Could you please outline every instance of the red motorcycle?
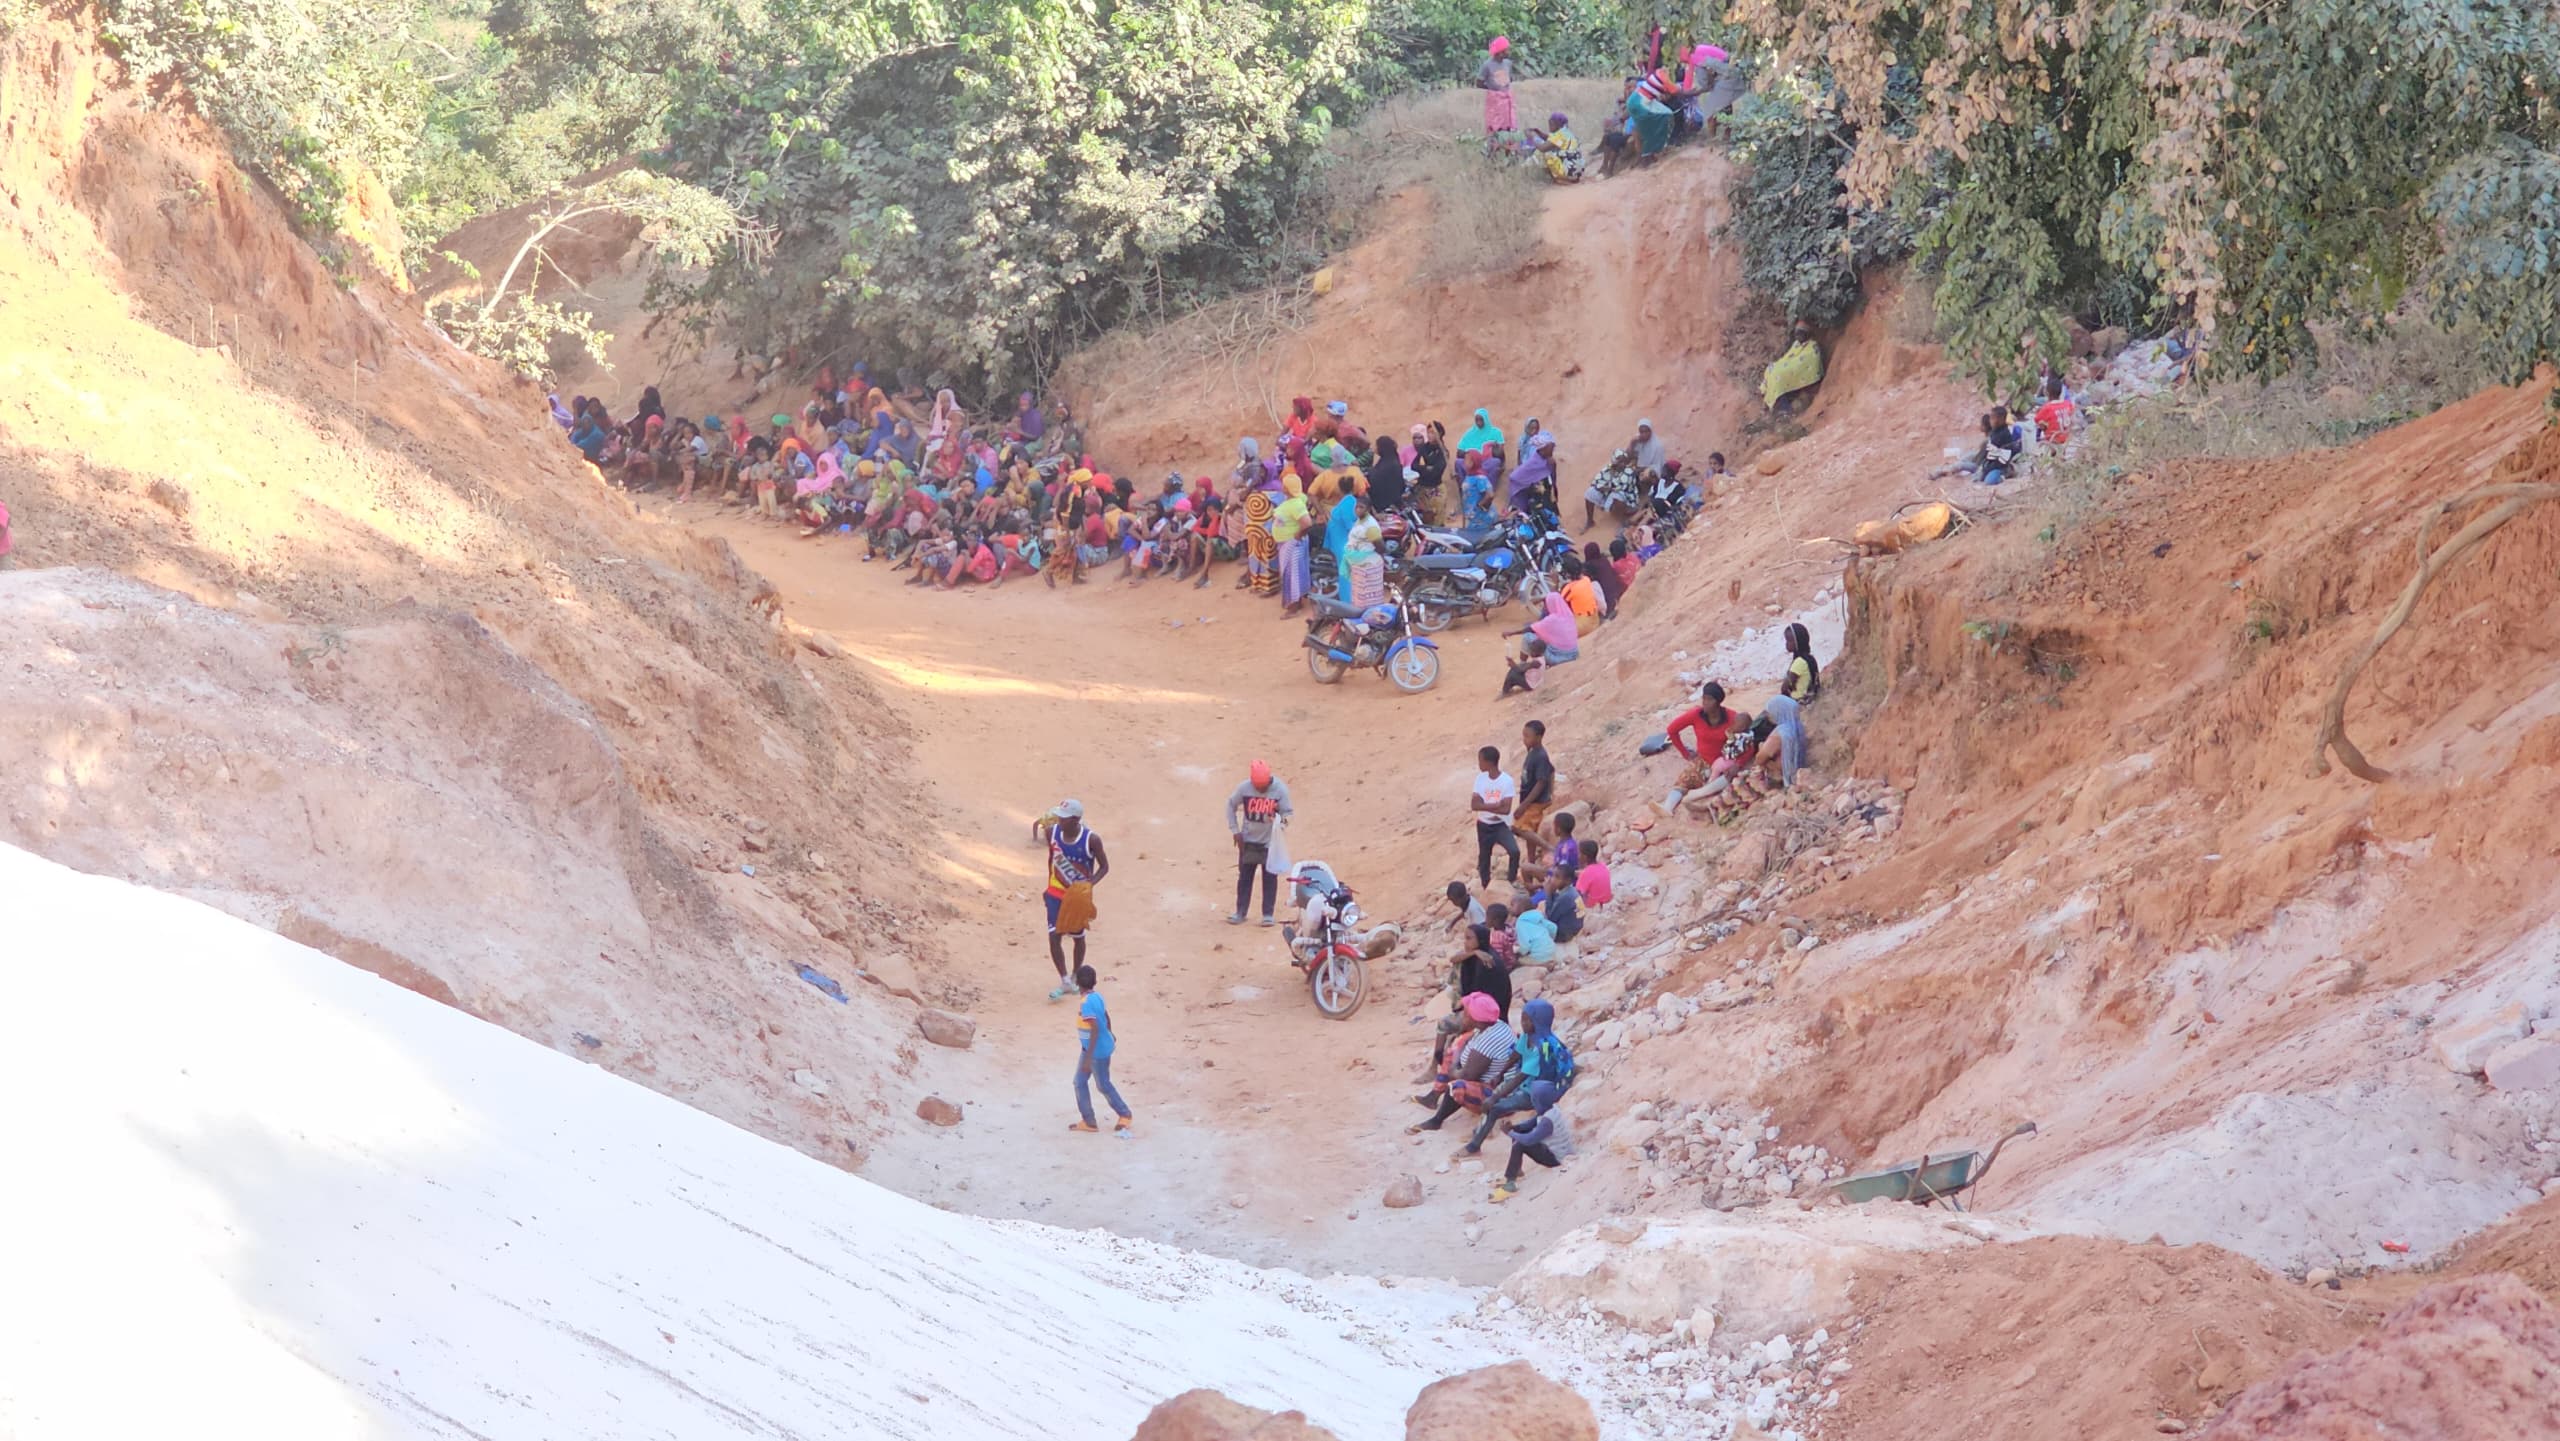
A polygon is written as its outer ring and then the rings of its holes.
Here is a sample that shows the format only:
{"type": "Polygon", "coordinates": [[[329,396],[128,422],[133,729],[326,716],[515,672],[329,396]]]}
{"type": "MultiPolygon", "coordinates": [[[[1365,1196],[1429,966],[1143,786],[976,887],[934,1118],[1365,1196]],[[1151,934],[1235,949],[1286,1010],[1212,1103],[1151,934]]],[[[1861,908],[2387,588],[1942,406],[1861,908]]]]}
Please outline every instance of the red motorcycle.
{"type": "Polygon", "coordinates": [[[1346,1020],[1360,1008],[1366,998],[1367,935],[1360,929],[1361,915],[1352,893],[1322,861],[1301,861],[1288,871],[1293,905],[1300,909],[1301,921],[1283,924],[1281,931],[1293,965],[1306,977],[1312,999],[1319,1013],[1332,1020],[1346,1020]]]}

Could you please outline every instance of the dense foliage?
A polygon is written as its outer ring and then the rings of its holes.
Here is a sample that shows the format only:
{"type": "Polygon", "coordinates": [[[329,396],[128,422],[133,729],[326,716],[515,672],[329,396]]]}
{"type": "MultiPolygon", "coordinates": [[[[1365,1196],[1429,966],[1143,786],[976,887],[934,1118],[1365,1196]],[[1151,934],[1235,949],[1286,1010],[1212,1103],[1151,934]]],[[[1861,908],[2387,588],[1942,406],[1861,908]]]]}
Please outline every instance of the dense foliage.
{"type": "Polygon", "coordinates": [[[1922,254],[1940,273],[1939,318],[1959,358],[1992,382],[2014,382],[2053,341],[2051,314],[2104,300],[2186,326],[2217,372],[2269,374],[2314,355],[2312,323],[2330,318],[2379,325],[2413,283],[2491,322],[2512,372],[2553,354],[2550,316],[2560,298],[2551,210],[2560,34],[2547,0],[2047,0],[1980,6],[1935,0],[1739,0],[1733,15],[1768,45],[1776,69],[1825,75],[1853,145],[1839,171],[1851,204],[1877,206],[1924,186],[1944,201],[1921,235],[1922,254]]]}
{"type": "Polygon", "coordinates": [[[305,229],[325,237],[343,226],[357,175],[365,170],[396,183],[422,122],[432,85],[420,63],[415,0],[339,0],[320,18],[291,0],[105,0],[101,26],[136,81],[146,86],[180,78],[206,115],[222,127],[243,165],[273,182],[305,229]]]}
{"type": "Polygon", "coordinates": [[[766,23],[758,0],[628,0],[608,5],[581,0],[445,0],[437,21],[445,61],[397,194],[416,260],[433,251],[432,242],[472,218],[556,191],[588,171],[662,144],[664,117],[693,77],[728,58],[766,23]]]}
{"type": "MultiPolygon", "coordinates": [[[[325,13],[272,0],[107,0],[107,31],[144,81],[176,75],[318,238],[340,225],[355,176],[377,175],[398,201],[415,266],[438,253],[437,238],[471,218],[542,197],[555,210],[590,171],[640,152],[654,168],[699,182],[750,216],[753,237],[661,296],[696,323],[725,322],[760,349],[861,343],[867,353],[993,381],[1034,372],[1114,318],[1160,310],[1276,271],[1336,118],[1390,90],[1469,77],[1489,36],[1508,33],[1529,75],[1612,70],[1648,22],[1687,34],[1703,18],[1695,0],[969,0],[355,0],[325,13]]],[[[519,363],[543,347],[504,318],[455,311],[452,323],[519,363]]],[[[528,295],[512,308],[531,319],[548,304],[528,295]]]]}
{"type": "Polygon", "coordinates": [[[698,321],[739,321],[750,344],[808,352],[850,343],[867,356],[992,385],[1037,374],[1069,346],[1122,317],[1154,313],[1258,275],[1273,254],[1336,116],[1388,88],[1471,73],[1489,35],[1511,33],[1530,69],[1606,66],[1630,46],[1625,13],[1583,0],[1420,0],[1374,10],[1368,0],[982,0],[955,14],[922,6],[892,14],[773,7],[784,64],[718,70],[687,94],[668,123],[673,170],[731,197],[773,231],[771,250],[739,250],[673,300],[698,321]]]}
{"type": "Polygon", "coordinates": [[[545,378],[562,364],[565,351],[579,351],[601,365],[612,336],[595,328],[593,313],[541,298],[534,279],[544,272],[551,237],[607,213],[639,224],[642,238],[668,266],[701,268],[745,235],[744,223],[728,203],[700,188],[638,169],[624,169],[589,183],[554,193],[526,217],[524,233],[505,267],[479,295],[460,294],[430,304],[430,315],[451,337],[474,352],[502,362],[529,378],[545,378]]]}
{"type": "Polygon", "coordinates": [[[1827,327],[1844,322],[1860,298],[1862,273],[1910,255],[1914,244],[1913,212],[1926,206],[1916,199],[1904,205],[1853,203],[1840,176],[1852,144],[1827,93],[1783,83],[1745,97],[1727,117],[1733,155],[1740,165],[1731,187],[1731,213],[1726,233],[1740,246],[1745,285],[1778,306],[1788,318],[1827,327]]]}

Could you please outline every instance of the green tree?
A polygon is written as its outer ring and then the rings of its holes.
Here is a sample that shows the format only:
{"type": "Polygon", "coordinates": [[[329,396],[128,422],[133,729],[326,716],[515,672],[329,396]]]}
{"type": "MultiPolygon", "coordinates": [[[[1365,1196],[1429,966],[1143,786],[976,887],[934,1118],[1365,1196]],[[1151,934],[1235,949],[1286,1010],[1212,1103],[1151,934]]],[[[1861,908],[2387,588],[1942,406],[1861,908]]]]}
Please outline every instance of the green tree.
{"type": "Polygon", "coordinates": [[[554,197],[531,216],[526,234],[498,279],[476,303],[466,296],[433,307],[434,319],[465,348],[508,364],[527,377],[540,378],[550,372],[554,350],[565,341],[577,344],[601,365],[611,335],[594,330],[592,314],[541,299],[530,282],[520,291],[515,283],[529,260],[535,277],[543,271],[550,237],[580,221],[609,215],[640,222],[643,236],[666,265],[703,268],[745,232],[739,215],[725,200],[686,183],[636,169],[618,172],[594,183],[554,197]]]}
{"type": "Polygon", "coordinates": [[[1368,9],[1356,0],[1121,0],[982,0],[960,15],[792,13],[781,64],[709,75],[670,122],[671,155],[678,171],[731,198],[771,229],[770,252],[731,251],[703,280],[669,296],[701,322],[715,313],[741,326],[749,343],[778,350],[849,341],[874,360],[952,370],[996,384],[1040,370],[1073,343],[1120,316],[1159,311],[1213,281],[1209,261],[1252,186],[1312,154],[1358,52],[1368,9]]]}
{"type": "MultiPolygon", "coordinates": [[[[1936,0],[1738,0],[1733,15],[1772,49],[1779,69],[1823,76],[1856,143],[1841,172],[1850,204],[1879,204],[1924,176],[1949,199],[1923,238],[1923,254],[1946,272],[1939,317],[1958,353],[1987,378],[2013,377],[2043,342],[2033,321],[2072,291],[2129,282],[2187,325],[2216,372],[2271,374],[2313,356],[2315,320],[2380,325],[2410,284],[2449,265],[2498,305],[2552,292],[2465,268],[2456,251],[2485,256],[2475,230],[2497,203],[2431,205],[2457,177],[2516,173],[2482,159],[2513,144],[2546,153],[2560,137],[2550,95],[2560,72],[2560,31],[2547,0],[2050,0],[1983,6],[1936,0]]],[[[2553,354],[2545,330],[2505,326],[2506,364],[2520,370],[2553,354]]],[[[2529,221],[2531,206],[2498,212],[2529,221]]]]}
{"type": "Polygon", "coordinates": [[[150,86],[171,76],[181,81],[205,115],[224,131],[242,165],[275,185],[306,232],[323,239],[344,227],[356,172],[370,172],[395,188],[404,181],[431,89],[415,0],[341,0],[322,19],[289,0],[107,0],[100,13],[102,31],[139,85],[150,86]]]}

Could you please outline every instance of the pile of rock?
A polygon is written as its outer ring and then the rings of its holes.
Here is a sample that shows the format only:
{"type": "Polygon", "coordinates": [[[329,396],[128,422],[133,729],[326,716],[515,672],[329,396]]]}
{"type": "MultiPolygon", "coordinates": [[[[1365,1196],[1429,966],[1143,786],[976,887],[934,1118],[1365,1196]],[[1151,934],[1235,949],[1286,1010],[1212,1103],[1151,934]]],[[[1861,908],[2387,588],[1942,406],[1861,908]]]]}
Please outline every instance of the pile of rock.
{"type": "Polygon", "coordinates": [[[1660,1036],[1677,1034],[1700,1008],[1699,1003],[1677,993],[1663,992],[1649,1004],[1633,1007],[1617,1018],[1602,1020],[1584,1033],[1583,1048],[1593,1051],[1609,1051],[1629,1048],[1660,1036]]]}
{"type": "Polygon", "coordinates": [[[1690,1106],[1676,1101],[1637,1102],[1609,1131],[1607,1145],[1636,1161],[1647,1195],[1692,1200],[1719,1211],[1784,1199],[1816,1197],[1825,1186],[1848,1175],[1847,1167],[1818,1145],[1779,1146],[1781,1132],[1765,1110],[1754,1113],[1735,1105],[1690,1106]]]}
{"type": "Polygon", "coordinates": [[[2079,385],[2075,392],[2083,408],[2102,406],[2162,393],[2172,388],[2182,364],[2170,356],[2166,340],[2150,340],[2124,348],[2107,361],[2103,372],[2079,385]]]}
{"type": "MultiPolygon", "coordinates": [[[[1801,1342],[1782,1335],[1719,1352],[1709,1345],[1716,1324],[1712,1314],[1702,1310],[1656,1334],[1627,1330],[1586,1301],[1569,1314],[1542,1316],[1538,1337],[1573,1358],[1565,1363],[1578,1390],[1599,1400],[1602,1417],[1627,1434],[1666,1438],[1748,1436],[1752,1427],[1771,1441],[1803,1441],[1811,1417],[1838,1405],[1837,1383],[1851,1369],[1826,1331],[1818,1330],[1801,1342]]],[[[1492,1304],[1508,1310],[1507,1297],[1492,1304]]]]}
{"type": "Polygon", "coordinates": [[[1841,822],[1847,839],[1854,843],[1888,838],[1896,834],[1900,827],[1905,799],[1903,791],[1885,780],[1850,777],[1835,783],[1830,793],[1829,805],[1833,816],[1841,822]]]}

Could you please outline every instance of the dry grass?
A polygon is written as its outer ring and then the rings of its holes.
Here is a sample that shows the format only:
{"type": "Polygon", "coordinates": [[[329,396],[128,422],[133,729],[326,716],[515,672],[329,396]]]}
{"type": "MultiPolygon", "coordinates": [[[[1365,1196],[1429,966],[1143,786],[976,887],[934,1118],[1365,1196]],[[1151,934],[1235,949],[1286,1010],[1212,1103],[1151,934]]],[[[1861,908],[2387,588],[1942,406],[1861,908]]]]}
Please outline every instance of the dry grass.
{"type": "MultiPolygon", "coordinates": [[[[1433,210],[1429,254],[1416,278],[1434,283],[1506,269],[1526,261],[1537,249],[1545,177],[1533,167],[1489,161],[1482,150],[1481,91],[1452,87],[1389,99],[1332,138],[1310,205],[1319,213],[1313,219],[1337,255],[1368,233],[1370,216],[1385,202],[1415,187],[1428,187],[1433,210]]],[[[1102,365],[1150,387],[1197,374],[1223,372],[1239,402],[1279,413],[1265,358],[1272,344],[1301,330],[1313,313],[1314,296],[1302,277],[1223,299],[1159,322],[1119,328],[1093,348],[1102,365]]],[[[1520,118],[1541,123],[1554,110],[1567,113],[1595,155],[1599,129],[1617,98],[1619,81],[1603,79],[1534,79],[1515,87],[1520,118]]]]}
{"type": "MultiPolygon", "coordinates": [[[[1489,160],[1482,149],[1482,91],[1454,87],[1391,99],[1336,137],[1329,147],[1321,201],[1334,234],[1355,240],[1365,233],[1367,217],[1385,200],[1418,187],[1428,187],[1433,229],[1419,280],[1439,282],[1512,268],[1536,251],[1546,178],[1533,166],[1489,160]]],[[[1612,79],[1525,80],[1514,89],[1516,111],[1522,123],[1542,126],[1550,112],[1564,112],[1595,157],[1600,130],[1617,98],[1620,83],[1612,79]]]]}
{"type": "Polygon", "coordinates": [[[1120,327],[1093,347],[1088,361],[1097,369],[1121,376],[1137,388],[1152,391],[1207,372],[1225,374],[1230,391],[1242,403],[1279,415],[1281,401],[1273,386],[1274,367],[1265,361],[1271,346],[1303,328],[1313,314],[1314,296],[1305,280],[1291,280],[1217,301],[1145,328],[1120,327]]]}
{"type": "Polygon", "coordinates": [[[1429,241],[1414,277],[1424,282],[1445,282],[1471,276],[1509,271],[1534,256],[1540,243],[1543,193],[1549,184],[1543,172],[1470,151],[1445,162],[1428,181],[1431,210],[1429,241]]]}
{"type": "MultiPolygon", "coordinates": [[[[1453,161],[1482,153],[1482,92],[1469,87],[1452,87],[1406,95],[1381,103],[1355,124],[1336,133],[1327,147],[1324,201],[1336,220],[1352,227],[1377,201],[1438,178],[1453,161]]],[[[1596,156],[1601,127],[1617,102],[1621,82],[1609,79],[1526,79],[1514,87],[1515,107],[1521,123],[1543,126],[1548,113],[1567,113],[1588,151],[1596,156]]]]}

